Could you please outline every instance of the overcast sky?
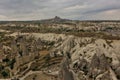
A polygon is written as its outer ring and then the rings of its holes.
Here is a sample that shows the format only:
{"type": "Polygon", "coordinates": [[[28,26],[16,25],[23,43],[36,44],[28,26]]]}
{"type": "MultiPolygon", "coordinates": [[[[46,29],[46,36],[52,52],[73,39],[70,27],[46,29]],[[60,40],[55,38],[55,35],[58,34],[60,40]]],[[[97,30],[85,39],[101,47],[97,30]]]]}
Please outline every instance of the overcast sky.
{"type": "Polygon", "coordinates": [[[61,16],[59,17],[69,19],[82,20],[120,20],[120,0],[0,0],[0,20],[37,20],[51,18],[55,16],[61,16]]]}

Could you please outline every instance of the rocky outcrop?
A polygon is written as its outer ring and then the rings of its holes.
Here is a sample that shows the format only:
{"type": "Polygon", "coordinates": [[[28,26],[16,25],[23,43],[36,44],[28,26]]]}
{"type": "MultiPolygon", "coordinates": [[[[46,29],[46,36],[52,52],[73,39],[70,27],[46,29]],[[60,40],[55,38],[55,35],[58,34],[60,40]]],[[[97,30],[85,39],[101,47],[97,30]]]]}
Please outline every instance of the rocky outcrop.
{"type": "MultiPolygon", "coordinates": [[[[81,38],[73,36],[67,36],[67,37],[63,42],[62,44],[61,44],[53,50],[56,50],[56,55],[59,51],[59,54],[63,52],[65,58],[67,55],[68,62],[63,63],[69,65],[63,65],[67,67],[64,67],[73,73],[72,74],[75,78],[75,80],[79,79],[84,80],[118,80],[120,79],[119,76],[120,57],[120,53],[118,48],[120,48],[120,45],[116,43],[120,42],[119,40],[106,40],[94,38],[81,38]],[[82,78],[84,79],[81,79],[82,78]]],[[[62,68],[63,72],[64,72],[63,66],[62,68]]],[[[64,79],[62,80],[66,80],[68,79],[64,79]]],[[[65,72],[67,72],[66,70],[65,72]]]]}
{"type": "MultiPolygon", "coordinates": [[[[31,46],[30,50],[31,52],[35,52],[37,48],[42,49],[39,47],[43,46],[50,47],[45,49],[49,49],[50,57],[53,58],[60,56],[64,58],[61,63],[61,66],[59,72],[59,78],[63,80],[119,80],[120,78],[120,50],[119,52],[120,46],[120,40],[108,40],[96,38],[90,37],[78,37],[71,35],[60,34],[48,33],[34,33],[30,34],[22,34],[24,35],[22,36],[27,35],[26,39],[29,39],[32,35],[35,40],[31,42],[30,42],[29,46],[31,46]],[[35,48],[32,48],[33,47],[35,48]]],[[[24,47],[27,46],[24,42],[21,42],[20,38],[18,42],[19,42],[22,50],[24,51],[24,48],[26,48],[25,50],[29,47],[24,47]]],[[[13,45],[12,49],[16,49],[14,45],[13,45]]],[[[30,60],[33,58],[29,57],[29,58],[31,58],[26,60],[30,60]]],[[[31,55],[33,56],[32,53],[31,55]]],[[[22,59],[21,62],[23,59],[22,57],[22,59]]],[[[15,34],[14,36],[16,36],[15,34]]]]}

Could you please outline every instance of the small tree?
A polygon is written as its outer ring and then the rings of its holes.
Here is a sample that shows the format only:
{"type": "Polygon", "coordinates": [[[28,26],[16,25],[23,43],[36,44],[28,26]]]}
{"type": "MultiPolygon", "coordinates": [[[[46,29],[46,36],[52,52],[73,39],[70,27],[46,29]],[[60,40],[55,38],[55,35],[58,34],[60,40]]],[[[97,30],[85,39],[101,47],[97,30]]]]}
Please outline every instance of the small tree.
{"type": "Polygon", "coordinates": [[[47,55],[46,58],[46,62],[49,67],[50,56],[51,55],[47,55]]]}
{"type": "Polygon", "coordinates": [[[1,72],[4,68],[4,67],[1,63],[0,65],[0,70],[1,72]]]}
{"type": "Polygon", "coordinates": [[[12,70],[14,67],[14,63],[16,62],[15,58],[13,59],[9,62],[9,65],[12,70]]]}
{"type": "Polygon", "coordinates": [[[3,70],[2,73],[1,73],[4,78],[10,77],[9,76],[9,71],[5,70],[3,70]]]}

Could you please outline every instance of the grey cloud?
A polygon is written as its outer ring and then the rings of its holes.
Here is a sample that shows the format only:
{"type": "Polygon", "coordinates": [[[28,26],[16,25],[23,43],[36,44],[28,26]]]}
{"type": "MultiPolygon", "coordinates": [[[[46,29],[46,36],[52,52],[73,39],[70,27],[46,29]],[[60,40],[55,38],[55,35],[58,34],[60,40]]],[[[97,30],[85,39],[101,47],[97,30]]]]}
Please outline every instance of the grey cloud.
{"type": "MultiPolygon", "coordinates": [[[[90,16],[93,16],[95,17],[93,18],[95,19],[104,19],[99,17],[101,16],[107,16],[103,14],[104,13],[102,12],[114,10],[119,10],[120,8],[120,0],[89,0],[1,0],[0,3],[0,20],[13,20],[13,19],[17,20],[21,19],[20,20],[39,19],[50,18],[55,16],[57,15],[64,18],[75,19],[90,19],[90,16]],[[81,6],[86,6],[83,8],[81,8],[81,6]],[[66,10],[66,8],[69,9],[71,10],[66,10]],[[100,14],[101,12],[102,14],[101,15],[97,15],[100,14]]],[[[116,19],[115,15],[118,15],[117,17],[120,17],[120,16],[116,13],[113,14],[114,19],[116,19]]],[[[108,17],[105,18],[108,19],[109,19],[109,14],[108,17]]],[[[92,17],[91,19],[93,19],[92,17]]]]}

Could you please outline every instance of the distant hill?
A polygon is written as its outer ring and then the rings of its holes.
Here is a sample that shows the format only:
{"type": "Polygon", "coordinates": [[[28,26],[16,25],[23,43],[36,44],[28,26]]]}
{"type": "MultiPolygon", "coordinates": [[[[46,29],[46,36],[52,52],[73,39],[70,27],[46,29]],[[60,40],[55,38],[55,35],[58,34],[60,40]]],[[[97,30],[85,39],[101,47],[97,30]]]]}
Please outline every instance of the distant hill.
{"type": "Polygon", "coordinates": [[[57,16],[55,16],[55,17],[50,19],[40,20],[41,23],[59,23],[73,21],[68,19],[63,19],[57,16]]]}

